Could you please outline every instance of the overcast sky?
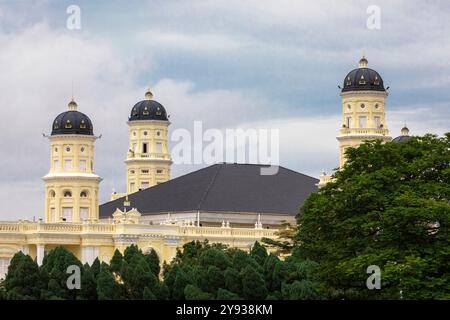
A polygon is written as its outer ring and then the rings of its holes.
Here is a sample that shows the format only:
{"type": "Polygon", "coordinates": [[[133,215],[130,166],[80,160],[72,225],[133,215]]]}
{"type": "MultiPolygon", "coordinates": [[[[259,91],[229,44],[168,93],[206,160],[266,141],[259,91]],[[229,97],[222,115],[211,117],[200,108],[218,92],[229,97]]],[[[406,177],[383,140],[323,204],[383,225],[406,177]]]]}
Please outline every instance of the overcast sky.
{"type": "MultiPolygon", "coordinates": [[[[50,132],[53,118],[66,109],[74,85],[74,94],[80,110],[92,118],[95,134],[103,136],[96,144],[96,172],[102,177],[100,202],[108,201],[113,186],[118,191],[125,191],[125,167],[123,162],[128,148],[127,117],[134,103],[142,99],[148,85],[152,87],[155,99],[164,105],[171,116],[171,130],[178,128],[192,129],[194,120],[202,120],[205,128],[271,128],[280,130],[280,165],[318,178],[322,169],[330,170],[338,165],[338,146],[335,138],[341,124],[339,86],[349,71],[357,66],[357,62],[364,50],[370,66],[379,72],[390,92],[387,102],[387,124],[393,137],[398,136],[405,121],[413,134],[421,135],[427,132],[441,134],[450,129],[450,3],[446,1],[274,1],[250,0],[178,1],[5,1],[0,2],[0,204],[0,221],[44,215],[44,185],[41,179],[49,170],[49,143],[41,134],[50,132]],[[70,30],[66,28],[67,6],[75,4],[81,8],[81,30],[70,30]],[[381,29],[367,29],[368,5],[378,5],[381,10],[381,29]]],[[[190,172],[199,166],[173,165],[172,170],[174,177],[190,172]]]]}

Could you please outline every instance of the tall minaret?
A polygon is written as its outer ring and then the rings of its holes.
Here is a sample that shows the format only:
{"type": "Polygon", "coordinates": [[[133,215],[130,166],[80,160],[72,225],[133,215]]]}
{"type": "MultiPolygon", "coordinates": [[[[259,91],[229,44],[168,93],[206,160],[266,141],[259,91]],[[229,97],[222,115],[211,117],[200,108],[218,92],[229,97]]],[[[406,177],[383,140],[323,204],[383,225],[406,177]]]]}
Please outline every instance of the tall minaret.
{"type": "Polygon", "coordinates": [[[128,123],[129,129],[129,148],[125,162],[127,171],[127,180],[126,195],[155,185],[169,180],[172,161],[169,151],[168,142],[168,128],[170,124],[165,108],[158,102],[153,99],[153,95],[150,89],[145,94],[145,99],[135,104],[131,111],[128,123]]]}
{"type": "Polygon", "coordinates": [[[99,184],[102,180],[94,171],[94,142],[98,138],[94,136],[92,123],[88,116],[78,111],[76,102],[72,100],[68,105],[69,110],[58,115],[53,122],[51,135],[49,136],[50,144],[50,169],[48,174],[44,176],[46,200],[45,205],[45,222],[49,223],[56,222],[80,222],[86,220],[97,220],[99,216],[99,205],[98,200],[99,184]]]}
{"type": "Polygon", "coordinates": [[[341,92],[342,102],[342,127],[337,138],[339,142],[340,154],[340,168],[345,164],[345,150],[349,147],[354,147],[358,146],[366,140],[379,139],[385,141],[390,141],[389,132],[386,124],[385,113],[385,100],[388,95],[388,93],[384,87],[383,81],[378,72],[372,69],[368,68],[368,60],[363,56],[359,62],[359,67],[353,70],[345,77],[343,87],[341,92]]]}

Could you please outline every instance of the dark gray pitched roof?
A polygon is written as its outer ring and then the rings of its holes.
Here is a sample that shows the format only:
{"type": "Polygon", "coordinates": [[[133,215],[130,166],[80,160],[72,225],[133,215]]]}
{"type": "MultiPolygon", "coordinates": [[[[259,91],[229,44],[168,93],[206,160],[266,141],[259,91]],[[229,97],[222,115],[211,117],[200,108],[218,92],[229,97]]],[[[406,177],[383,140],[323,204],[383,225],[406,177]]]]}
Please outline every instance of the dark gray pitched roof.
{"type": "MultiPolygon", "coordinates": [[[[130,206],[138,209],[143,215],[160,213],[189,211],[216,212],[247,212],[296,215],[307,196],[311,193],[316,191],[318,180],[314,178],[285,168],[280,166],[277,175],[260,175],[260,169],[265,165],[239,164],[216,164],[185,175],[147,189],[129,195],[130,206]]],[[[124,197],[100,206],[100,218],[110,217],[117,208],[123,209],[124,197]]]]}

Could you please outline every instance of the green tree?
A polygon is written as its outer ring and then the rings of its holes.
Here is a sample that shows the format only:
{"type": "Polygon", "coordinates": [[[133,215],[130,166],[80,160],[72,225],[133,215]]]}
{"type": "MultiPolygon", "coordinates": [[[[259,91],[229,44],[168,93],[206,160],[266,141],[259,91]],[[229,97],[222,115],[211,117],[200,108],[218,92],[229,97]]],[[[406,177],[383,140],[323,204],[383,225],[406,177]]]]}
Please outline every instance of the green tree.
{"type": "Polygon", "coordinates": [[[268,256],[266,248],[263,246],[257,241],[256,241],[251,250],[250,254],[256,261],[259,265],[263,266],[268,256]]]}
{"type": "Polygon", "coordinates": [[[160,261],[158,255],[154,249],[152,249],[149,253],[145,255],[146,260],[148,265],[149,265],[151,271],[154,275],[158,277],[160,273],[160,261]]]}
{"type": "Polygon", "coordinates": [[[335,298],[380,299],[450,299],[450,271],[448,264],[450,253],[450,237],[449,232],[450,210],[450,132],[441,138],[433,135],[414,137],[407,142],[382,144],[378,141],[366,142],[358,148],[349,148],[346,153],[347,161],[344,167],[335,174],[334,180],[309,197],[305,202],[298,219],[299,229],[297,235],[299,255],[320,263],[317,274],[329,297],[335,298]],[[367,268],[370,264],[381,267],[381,290],[368,290],[366,286],[367,268]]]}
{"type": "Polygon", "coordinates": [[[43,289],[43,283],[40,277],[39,269],[37,263],[32,260],[30,256],[25,255],[20,251],[15,254],[11,260],[6,277],[4,281],[5,297],[8,299],[20,300],[39,299],[40,297],[41,289],[43,289]]]}
{"type": "Polygon", "coordinates": [[[111,271],[116,273],[120,272],[120,271],[122,267],[123,256],[119,250],[117,248],[114,253],[110,263],[110,267],[111,271]]]}
{"type": "MultiPolygon", "coordinates": [[[[87,300],[96,300],[98,299],[97,292],[97,284],[96,277],[94,273],[94,266],[96,269],[96,265],[94,262],[92,266],[90,266],[86,263],[83,267],[82,271],[81,284],[81,290],[78,298],[80,299],[87,300]]],[[[100,270],[100,265],[99,268],[100,270]]]]}
{"type": "Polygon", "coordinates": [[[97,279],[97,294],[99,300],[118,300],[122,298],[121,294],[123,290],[120,284],[116,280],[114,276],[110,270],[107,264],[102,263],[100,268],[100,272],[97,279]]]}
{"type": "Polygon", "coordinates": [[[72,275],[67,273],[69,266],[75,266],[79,267],[81,272],[83,267],[80,261],[76,257],[75,255],[63,247],[57,247],[52,250],[44,257],[42,266],[40,268],[40,273],[43,281],[47,284],[43,294],[43,299],[76,299],[78,294],[80,293],[78,289],[69,289],[67,285],[67,280],[72,275]]]}
{"type": "Polygon", "coordinates": [[[213,299],[213,296],[209,293],[203,291],[197,287],[191,284],[190,284],[185,287],[184,291],[184,295],[187,301],[188,300],[209,300],[213,299]]]}
{"type": "Polygon", "coordinates": [[[266,285],[264,279],[261,274],[256,270],[250,266],[248,266],[243,269],[242,274],[243,295],[245,299],[250,300],[258,300],[265,299],[267,295],[267,290],[266,285]]]}

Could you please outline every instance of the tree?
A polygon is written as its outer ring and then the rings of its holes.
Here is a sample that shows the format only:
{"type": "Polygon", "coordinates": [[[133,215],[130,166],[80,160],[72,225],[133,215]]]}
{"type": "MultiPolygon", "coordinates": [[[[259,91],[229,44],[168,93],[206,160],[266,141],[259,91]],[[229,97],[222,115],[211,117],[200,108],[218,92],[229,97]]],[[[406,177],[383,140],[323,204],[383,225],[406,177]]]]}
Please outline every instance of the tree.
{"type": "MultiPolygon", "coordinates": [[[[96,276],[94,272],[98,264],[94,263],[91,267],[86,263],[83,267],[82,275],[81,280],[81,289],[79,297],[79,299],[88,300],[96,300],[98,299],[97,292],[97,285],[96,276]]],[[[100,264],[99,266],[99,271],[100,269],[100,264]]],[[[95,260],[98,261],[98,259],[95,260]]]]}
{"type": "Polygon", "coordinates": [[[259,265],[263,266],[268,256],[267,252],[264,246],[263,246],[257,241],[256,241],[251,250],[250,254],[256,261],[259,265]]]}
{"type": "Polygon", "coordinates": [[[43,283],[40,278],[38,266],[36,262],[32,260],[30,256],[26,255],[20,251],[15,254],[11,260],[6,277],[3,284],[6,292],[4,296],[8,299],[20,300],[39,299],[41,291],[43,287],[43,283]]]}
{"type": "Polygon", "coordinates": [[[63,247],[57,247],[52,250],[44,257],[42,266],[40,267],[40,271],[42,279],[46,284],[46,290],[44,290],[43,295],[45,299],[76,299],[79,293],[79,289],[69,289],[67,285],[67,281],[70,275],[67,272],[69,266],[75,266],[79,267],[81,272],[83,267],[80,261],[76,257],[75,255],[63,247]]]}
{"type": "Polygon", "coordinates": [[[287,222],[283,222],[280,226],[280,229],[275,232],[276,239],[266,238],[262,238],[261,241],[270,248],[276,249],[276,253],[285,255],[291,253],[294,248],[298,245],[297,241],[296,236],[298,230],[297,227],[287,222]]]}
{"type": "Polygon", "coordinates": [[[122,267],[123,256],[118,249],[116,249],[110,262],[110,267],[111,271],[116,273],[120,272],[120,271],[122,267]]]}
{"type": "Polygon", "coordinates": [[[382,144],[378,141],[366,142],[358,148],[349,148],[346,153],[347,161],[344,167],[334,175],[334,180],[309,197],[305,202],[298,219],[299,228],[296,239],[300,256],[319,262],[318,277],[331,298],[384,299],[450,299],[450,271],[448,267],[448,258],[450,254],[450,237],[449,233],[450,217],[450,132],[441,138],[433,135],[414,137],[407,142],[382,144]],[[368,290],[366,286],[367,269],[371,264],[381,268],[381,290],[368,290]]]}
{"type": "Polygon", "coordinates": [[[243,295],[245,299],[252,300],[258,300],[265,299],[267,295],[267,290],[265,282],[261,274],[256,270],[250,266],[248,266],[243,269],[241,277],[242,277],[243,295]]]}
{"type": "Polygon", "coordinates": [[[99,300],[117,300],[122,298],[121,292],[123,290],[120,284],[117,283],[115,278],[109,269],[108,264],[102,263],[100,268],[100,272],[97,279],[97,294],[99,300]]]}
{"type": "Polygon", "coordinates": [[[184,295],[186,298],[186,300],[210,300],[214,297],[212,295],[208,293],[203,291],[197,287],[191,284],[190,284],[185,287],[184,291],[184,295]]]}
{"type": "Polygon", "coordinates": [[[146,260],[152,273],[156,276],[158,277],[160,273],[160,261],[158,255],[154,249],[152,249],[149,253],[145,255],[146,260]]]}

